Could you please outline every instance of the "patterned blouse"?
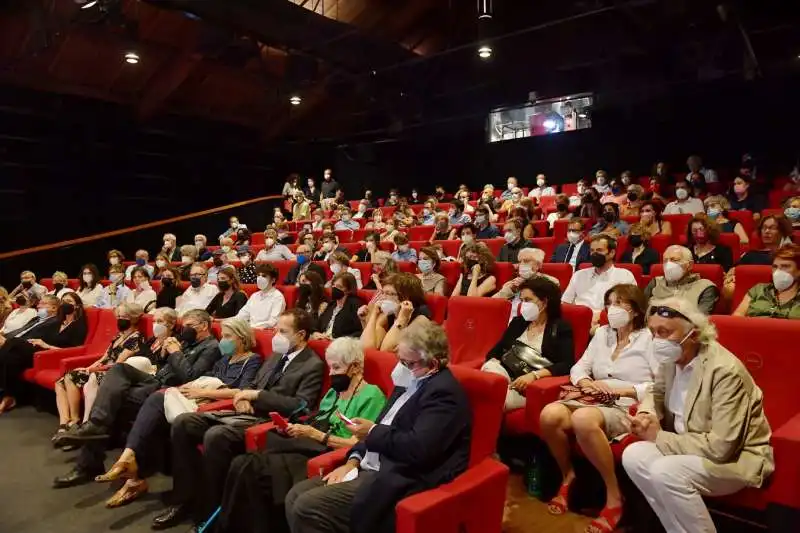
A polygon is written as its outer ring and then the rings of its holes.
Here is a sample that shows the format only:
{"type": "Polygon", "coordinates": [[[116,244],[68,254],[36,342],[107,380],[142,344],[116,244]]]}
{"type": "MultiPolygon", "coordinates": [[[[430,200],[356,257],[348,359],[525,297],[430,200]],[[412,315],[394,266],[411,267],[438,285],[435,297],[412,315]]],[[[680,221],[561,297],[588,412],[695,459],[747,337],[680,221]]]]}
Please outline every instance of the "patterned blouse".
{"type": "Polygon", "coordinates": [[[121,354],[126,350],[131,350],[134,354],[138,354],[142,347],[144,340],[142,334],[137,331],[130,335],[121,342],[118,341],[125,335],[121,332],[116,335],[110,344],[103,358],[102,363],[105,364],[115,363],[121,354]]]}

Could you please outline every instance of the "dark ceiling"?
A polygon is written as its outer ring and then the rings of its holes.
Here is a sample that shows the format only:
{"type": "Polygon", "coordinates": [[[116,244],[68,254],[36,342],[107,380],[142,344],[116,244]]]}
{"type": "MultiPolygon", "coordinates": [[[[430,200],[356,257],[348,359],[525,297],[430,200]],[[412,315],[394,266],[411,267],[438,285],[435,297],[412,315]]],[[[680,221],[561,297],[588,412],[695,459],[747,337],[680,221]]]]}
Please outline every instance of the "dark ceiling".
{"type": "Polygon", "coordinates": [[[102,0],[85,10],[74,0],[0,0],[0,82],[46,91],[91,97],[128,105],[142,122],[164,113],[200,116],[247,126],[264,139],[334,139],[363,136],[388,136],[483,114],[493,106],[523,102],[532,90],[544,97],[591,91],[603,96],[598,101],[622,103],[680,86],[729,77],[738,80],[778,79],[800,68],[800,15],[795,2],[752,0],[722,3],[699,0],[495,0],[492,21],[478,23],[476,0],[102,0]],[[495,53],[488,62],[476,57],[478,43],[490,43],[495,53]],[[141,56],[138,65],[127,64],[122,56],[133,49],[141,56]],[[288,104],[292,93],[304,97],[299,107],[288,104]]]}

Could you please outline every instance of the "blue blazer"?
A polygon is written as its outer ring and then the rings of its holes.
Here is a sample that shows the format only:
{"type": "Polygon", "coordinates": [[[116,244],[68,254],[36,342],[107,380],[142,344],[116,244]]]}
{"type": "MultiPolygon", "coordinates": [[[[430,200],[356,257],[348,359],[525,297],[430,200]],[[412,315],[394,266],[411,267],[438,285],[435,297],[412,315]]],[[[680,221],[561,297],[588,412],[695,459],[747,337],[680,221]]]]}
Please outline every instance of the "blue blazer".
{"type": "MultiPolygon", "coordinates": [[[[551,263],[567,263],[567,253],[570,246],[569,242],[558,246],[555,249],[550,260],[551,263]]],[[[590,245],[586,242],[582,242],[579,249],[576,264],[576,268],[582,263],[589,262],[590,252],[590,245]]]]}

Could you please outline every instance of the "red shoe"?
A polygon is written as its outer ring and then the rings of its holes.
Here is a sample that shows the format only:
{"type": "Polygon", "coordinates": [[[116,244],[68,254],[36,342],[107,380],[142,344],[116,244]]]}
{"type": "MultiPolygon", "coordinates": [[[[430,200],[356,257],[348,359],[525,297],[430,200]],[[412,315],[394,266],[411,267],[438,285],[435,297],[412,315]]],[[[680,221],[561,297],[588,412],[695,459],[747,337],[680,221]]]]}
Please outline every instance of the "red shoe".
{"type": "Polygon", "coordinates": [[[562,515],[568,512],[568,498],[570,486],[572,481],[566,483],[562,483],[556,496],[549,501],[548,506],[548,512],[552,515],[562,515]]]}
{"type": "Polygon", "coordinates": [[[616,530],[617,526],[621,519],[623,511],[623,506],[621,505],[614,508],[604,507],[599,516],[590,523],[585,530],[584,533],[612,533],[616,530]]]}

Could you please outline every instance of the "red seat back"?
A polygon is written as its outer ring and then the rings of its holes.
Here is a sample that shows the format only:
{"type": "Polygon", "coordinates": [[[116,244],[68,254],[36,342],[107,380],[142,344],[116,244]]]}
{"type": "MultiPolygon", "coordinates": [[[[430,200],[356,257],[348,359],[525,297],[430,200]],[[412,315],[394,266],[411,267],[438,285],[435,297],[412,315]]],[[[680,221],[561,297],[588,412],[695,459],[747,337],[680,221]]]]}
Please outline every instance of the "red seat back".
{"type": "Polygon", "coordinates": [[[741,265],[735,267],[734,272],[736,281],[732,301],[731,312],[736,309],[750,289],[757,284],[762,283],[772,283],[772,267],[768,265],[741,265]]]}
{"type": "Polygon", "coordinates": [[[416,263],[408,261],[400,261],[396,263],[400,271],[408,273],[415,274],[417,271],[416,263]]]}
{"type": "Polygon", "coordinates": [[[581,357],[589,343],[591,326],[593,314],[592,310],[588,307],[562,303],[561,306],[561,313],[564,320],[570,323],[573,331],[574,352],[575,362],[581,357]]]}
{"type": "Polygon", "coordinates": [[[77,291],[80,285],[80,281],[77,279],[68,279],[67,282],[67,287],[75,291],[77,291]]]}
{"type": "Polygon", "coordinates": [[[248,298],[253,294],[259,290],[257,285],[255,284],[241,284],[240,289],[248,298]]]}
{"type": "Polygon", "coordinates": [[[536,238],[530,239],[531,247],[534,248],[541,249],[544,253],[545,257],[545,261],[549,260],[552,256],[555,246],[555,242],[554,238],[550,237],[542,237],[540,238],[536,238]]]}
{"type": "Polygon", "coordinates": [[[424,226],[415,226],[410,228],[407,232],[408,237],[410,241],[428,241],[433,233],[436,226],[430,225],[426,225],[424,226]]]}
{"type": "Polygon", "coordinates": [[[732,221],[738,222],[742,224],[743,228],[748,235],[755,230],[755,223],[752,211],[746,210],[730,210],[727,214],[729,219],[732,221]]]}
{"type": "Polygon", "coordinates": [[[426,303],[431,313],[431,320],[440,325],[444,323],[448,304],[448,299],[447,297],[431,293],[426,293],[425,296],[426,303]]]}
{"type": "Polygon", "coordinates": [[[364,379],[369,383],[378,386],[388,398],[394,387],[391,374],[397,363],[397,359],[395,353],[385,352],[371,349],[365,351],[364,372],[364,379]]]}
{"type": "Polygon", "coordinates": [[[265,245],[265,237],[263,232],[252,232],[250,242],[252,246],[261,246],[265,245]]]}
{"type": "MultiPolygon", "coordinates": [[[[693,268],[693,272],[698,274],[703,278],[712,281],[721,291],[724,279],[724,273],[720,265],[712,264],[694,264],[693,268]]],[[[651,278],[663,276],[663,263],[652,265],[651,270],[651,278]]]]}
{"type": "Polygon", "coordinates": [[[559,282],[560,288],[562,292],[566,289],[570,282],[572,273],[573,273],[571,265],[566,263],[549,263],[545,262],[540,269],[540,273],[546,274],[556,278],[559,282]]]}
{"type": "Polygon", "coordinates": [[[272,342],[275,332],[273,329],[254,329],[256,344],[253,351],[261,355],[263,359],[267,359],[273,353],[272,346],[272,342]]]}
{"type": "MultiPolygon", "coordinates": [[[[544,238],[550,234],[550,230],[549,223],[545,220],[537,220],[531,222],[534,228],[534,233],[537,238],[544,238]]],[[[549,253],[547,257],[550,257],[549,253]]]]}
{"type": "Polygon", "coordinates": [[[146,337],[144,338],[149,338],[153,336],[153,329],[154,319],[153,315],[149,314],[145,314],[141,316],[139,324],[139,331],[146,337]]]}
{"type": "Polygon", "coordinates": [[[455,290],[458,279],[461,274],[461,263],[453,261],[447,261],[440,264],[439,273],[443,275],[446,279],[446,295],[450,295],[455,290]]]}
{"type": "Polygon", "coordinates": [[[296,286],[292,285],[280,285],[275,287],[283,294],[286,304],[286,309],[294,308],[297,297],[298,290],[296,286]]]}
{"type": "Polygon", "coordinates": [[[666,214],[661,217],[665,221],[669,221],[672,228],[672,234],[678,243],[677,238],[681,236],[686,237],[688,226],[692,218],[692,214],[666,214]]]}
{"type": "Polygon", "coordinates": [[[335,230],[334,232],[338,239],[340,243],[348,243],[352,242],[353,238],[353,230],[346,229],[344,230],[335,230]]]}
{"type": "Polygon", "coordinates": [[[289,271],[296,265],[295,261],[282,260],[278,261],[270,261],[268,262],[278,269],[278,284],[282,284],[288,275],[289,271]]]}
{"type": "Polygon", "coordinates": [[[39,280],[38,279],[38,283],[44,286],[49,291],[53,290],[53,282],[52,278],[43,278],[39,280]]]}
{"type": "Polygon", "coordinates": [[[742,252],[740,248],[742,244],[738,235],[734,233],[720,233],[719,240],[719,244],[729,247],[731,250],[734,263],[736,263],[740,257],[742,252]]]}
{"type": "Polygon", "coordinates": [[[462,243],[460,240],[437,240],[432,243],[435,245],[441,245],[443,252],[446,257],[451,257],[458,258],[458,254],[460,247],[462,243]]]}
{"type": "MultiPolygon", "coordinates": [[[[158,294],[161,290],[162,285],[160,280],[152,280],[151,279],[150,284],[153,290],[158,294]]],[[[109,283],[110,285],[110,281],[109,279],[109,283]]]]}
{"type": "Polygon", "coordinates": [[[508,324],[511,308],[510,302],[504,299],[494,298],[451,296],[448,305],[447,319],[445,323],[445,327],[451,348],[451,362],[455,364],[472,361],[483,361],[487,353],[498,341],[502,336],[508,324]]]}
{"type": "Polygon", "coordinates": [[[358,269],[361,275],[362,284],[368,284],[371,278],[372,274],[372,264],[368,262],[354,262],[349,265],[353,268],[358,269]]]}
{"type": "Polygon", "coordinates": [[[222,321],[218,319],[212,321],[211,330],[212,335],[218,340],[222,339],[222,334],[221,327],[222,321]]]}
{"type": "Polygon", "coordinates": [[[616,246],[617,244],[616,250],[615,261],[620,262],[625,251],[628,247],[628,236],[623,235],[616,239],[616,246]]]}
{"type": "Polygon", "coordinates": [[[496,279],[496,287],[499,289],[507,282],[515,278],[517,275],[516,265],[508,262],[496,262],[493,273],[496,279]]]}
{"type": "Polygon", "coordinates": [[[358,242],[351,242],[347,243],[340,243],[340,247],[345,249],[350,257],[355,254],[363,248],[363,245],[358,242]]]}
{"type": "Polygon", "coordinates": [[[85,310],[87,320],[86,355],[92,355],[105,353],[114,336],[118,333],[117,320],[113,309],[95,309],[91,308],[85,310]]]}
{"type": "Polygon", "coordinates": [[[662,260],[663,255],[667,248],[674,243],[677,242],[674,238],[674,235],[657,234],[651,237],[649,245],[658,252],[659,256],[659,260],[662,260]]]}
{"type": "Polygon", "coordinates": [[[496,238],[492,239],[482,239],[478,241],[486,244],[490,251],[493,256],[497,257],[502,247],[506,242],[504,238],[496,238]]]}

